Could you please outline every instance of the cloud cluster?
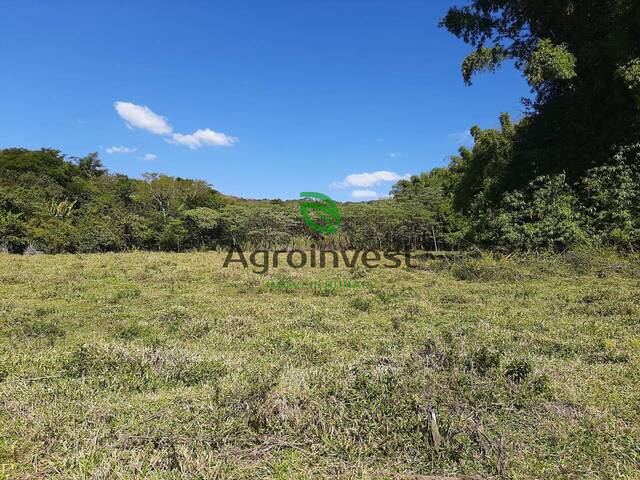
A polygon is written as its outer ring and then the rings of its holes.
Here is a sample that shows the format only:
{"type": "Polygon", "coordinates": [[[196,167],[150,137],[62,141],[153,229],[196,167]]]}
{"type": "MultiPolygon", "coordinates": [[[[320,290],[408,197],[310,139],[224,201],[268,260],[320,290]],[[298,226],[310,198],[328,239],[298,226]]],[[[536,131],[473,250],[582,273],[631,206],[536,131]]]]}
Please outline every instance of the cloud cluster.
{"type": "Polygon", "coordinates": [[[472,145],[474,140],[470,130],[465,131],[452,133],[448,135],[449,140],[453,142],[459,146],[468,146],[472,145]]]}
{"type": "Polygon", "coordinates": [[[218,147],[222,146],[227,147],[231,146],[237,142],[237,138],[229,136],[223,133],[219,133],[207,128],[208,129],[200,129],[192,134],[181,134],[177,133],[173,134],[171,139],[165,140],[170,143],[183,145],[189,147],[187,148],[196,149],[205,146],[213,146],[218,147]]]}
{"type": "Polygon", "coordinates": [[[140,157],[140,160],[147,161],[152,161],[157,159],[157,155],[150,153],[146,153],[144,156],[140,157]]]}
{"type": "Polygon", "coordinates": [[[126,121],[129,128],[137,128],[145,130],[158,135],[167,135],[172,133],[172,128],[165,118],[155,113],[145,106],[138,105],[128,102],[116,101],[114,106],[118,114],[126,121]]]}
{"type": "Polygon", "coordinates": [[[377,199],[386,197],[369,188],[385,183],[393,183],[401,180],[410,178],[410,174],[402,175],[395,172],[387,171],[376,171],[374,172],[356,173],[348,175],[342,181],[332,182],[330,185],[331,188],[339,188],[343,189],[350,188],[355,188],[350,194],[352,198],[361,200],[370,199],[377,199]]]}
{"type": "Polygon", "coordinates": [[[223,133],[216,132],[208,128],[204,129],[200,129],[191,134],[187,134],[175,133],[165,117],[157,114],[146,106],[137,105],[129,102],[118,101],[114,103],[114,107],[119,116],[127,123],[127,127],[131,129],[136,128],[142,129],[158,135],[169,136],[166,141],[173,144],[186,146],[191,149],[197,149],[205,146],[222,147],[229,147],[237,143],[238,139],[223,133]]]}
{"type": "Polygon", "coordinates": [[[105,149],[108,154],[128,154],[133,153],[138,149],[134,148],[131,148],[123,146],[112,146],[105,149]]]}
{"type": "Polygon", "coordinates": [[[377,192],[370,190],[355,190],[351,192],[351,197],[359,199],[376,198],[379,196],[377,192]]]}
{"type": "Polygon", "coordinates": [[[330,186],[334,188],[365,187],[369,187],[377,185],[384,182],[396,182],[402,179],[410,178],[410,173],[402,176],[397,173],[388,171],[377,171],[370,173],[360,173],[348,175],[345,179],[339,182],[333,182],[330,186]]]}

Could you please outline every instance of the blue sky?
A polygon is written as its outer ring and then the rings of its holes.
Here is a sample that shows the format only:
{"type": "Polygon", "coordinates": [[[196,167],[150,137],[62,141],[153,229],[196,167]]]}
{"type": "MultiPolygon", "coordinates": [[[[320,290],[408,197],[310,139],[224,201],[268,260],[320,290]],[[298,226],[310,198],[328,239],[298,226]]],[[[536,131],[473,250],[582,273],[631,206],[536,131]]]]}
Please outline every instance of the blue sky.
{"type": "Polygon", "coordinates": [[[530,92],[520,73],[510,67],[476,78],[472,87],[463,85],[459,64],[470,48],[437,25],[449,6],[466,1],[335,0],[223,1],[72,1],[0,0],[0,14],[4,18],[0,52],[0,147],[55,148],[75,157],[97,150],[109,170],[135,176],[148,171],[205,180],[224,193],[251,198],[297,198],[301,191],[321,191],[339,200],[355,200],[387,194],[395,178],[447,164],[447,156],[456,152],[470,126],[495,127],[502,111],[522,116],[521,98],[530,92]]]}

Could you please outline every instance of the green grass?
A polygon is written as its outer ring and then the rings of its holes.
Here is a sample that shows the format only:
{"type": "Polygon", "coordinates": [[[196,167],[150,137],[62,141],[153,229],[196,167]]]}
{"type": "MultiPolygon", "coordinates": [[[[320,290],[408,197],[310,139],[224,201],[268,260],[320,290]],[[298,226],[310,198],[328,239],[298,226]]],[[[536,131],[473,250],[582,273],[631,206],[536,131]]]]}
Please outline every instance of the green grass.
{"type": "Polygon", "coordinates": [[[602,253],[578,252],[563,255],[495,260],[491,257],[423,260],[418,270],[274,270],[262,277],[236,265],[223,270],[221,253],[172,254],[146,253],[20,257],[0,254],[0,478],[363,478],[412,478],[416,475],[477,475],[484,478],[640,478],[640,259],[602,253]],[[268,289],[268,280],[355,280],[368,282],[360,289],[268,289]]]}

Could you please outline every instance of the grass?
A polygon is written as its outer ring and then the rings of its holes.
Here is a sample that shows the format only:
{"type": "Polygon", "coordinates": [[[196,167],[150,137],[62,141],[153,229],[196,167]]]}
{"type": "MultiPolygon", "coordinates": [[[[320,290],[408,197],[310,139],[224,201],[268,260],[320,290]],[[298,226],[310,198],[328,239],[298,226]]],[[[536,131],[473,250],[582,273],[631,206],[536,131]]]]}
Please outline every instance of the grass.
{"type": "Polygon", "coordinates": [[[0,478],[238,478],[310,478],[397,479],[428,475],[477,476],[483,478],[640,478],[640,258],[576,252],[558,256],[495,258],[424,259],[418,269],[332,270],[278,268],[261,277],[237,265],[222,269],[223,255],[215,253],[172,254],[146,253],[18,257],[0,254],[0,478]],[[268,281],[283,280],[359,280],[364,287],[269,289],[268,281]]]}

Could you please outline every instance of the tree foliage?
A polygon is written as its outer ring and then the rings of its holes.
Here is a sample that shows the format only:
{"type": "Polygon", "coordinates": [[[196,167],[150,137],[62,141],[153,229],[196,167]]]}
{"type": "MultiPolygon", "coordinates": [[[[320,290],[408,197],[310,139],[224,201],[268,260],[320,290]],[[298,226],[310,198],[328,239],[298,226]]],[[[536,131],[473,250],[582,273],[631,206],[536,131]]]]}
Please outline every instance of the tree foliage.
{"type": "Polygon", "coordinates": [[[474,74],[484,70],[493,70],[508,59],[524,72],[536,97],[529,104],[531,110],[525,121],[521,123],[506,173],[510,178],[500,181],[503,193],[515,188],[525,188],[535,177],[565,173],[570,184],[578,181],[589,169],[606,165],[611,158],[616,145],[630,145],[640,141],[640,3],[635,0],[472,0],[465,6],[451,8],[440,24],[474,48],[462,65],[464,79],[469,82],[474,74]]]}
{"type": "Polygon", "coordinates": [[[474,49],[462,63],[463,80],[470,85],[473,75],[483,71],[493,71],[506,61],[513,61],[531,85],[533,98],[525,101],[528,113],[515,124],[505,115],[500,118],[501,130],[472,128],[474,148],[462,150],[449,167],[459,175],[454,191],[454,206],[470,221],[469,238],[484,245],[511,249],[564,248],[576,243],[591,242],[634,248],[639,247],[637,197],[639,187],[637,145],[640,141],[640,3],[635,0],[470,0],[467,5],[451,8],[440,24],[474,49]]]}

